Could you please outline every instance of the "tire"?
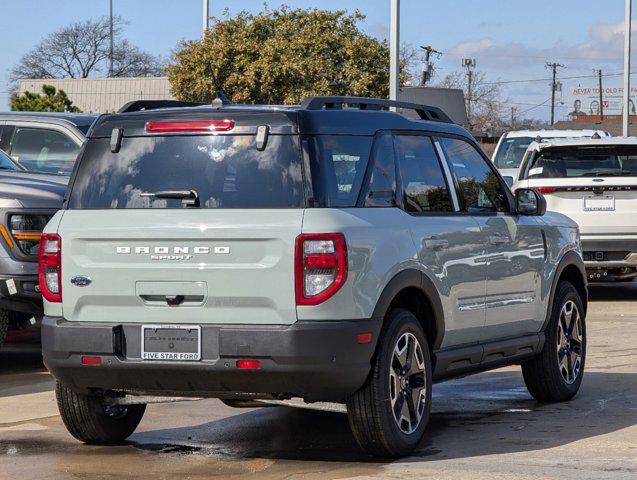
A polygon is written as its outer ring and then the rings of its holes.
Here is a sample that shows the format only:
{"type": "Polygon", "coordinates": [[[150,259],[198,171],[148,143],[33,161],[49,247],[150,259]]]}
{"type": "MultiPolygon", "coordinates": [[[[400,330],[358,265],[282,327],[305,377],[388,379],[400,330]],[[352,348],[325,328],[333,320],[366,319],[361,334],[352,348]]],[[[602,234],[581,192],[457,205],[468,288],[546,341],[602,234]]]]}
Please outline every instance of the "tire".
{"type": "Polygon", "coordinates": [[[3,345],[5,340],[8,329],[9,323],[9,311],[2,309],[0,309],[0,347],[3,345]]]}
{"type": "Polygon", "coordinates": [[[383,457],[399,457],[408,454],[416,448],[422,438],[429,419],[431,403],[432,375],[430,353],[424,332],[418,320],[411,312],[401,309],[394,309],[387,314],[383,330],[379,339],[369,376],[364,386],[347,400],[348,419],[354,436],[361,448],[373,455],[383,457]],[[400,411],[400,424],[394,412],[393,405],[400,411]],[[411,374],[400,376],[399,371],[411,370],[411,374]],[[399,406],[408,407],[402,410],[399,406]],[[409,403],[404,399],[412,399],[409,403]],[[410,417],[403,416],[406,412],[410,417]],[[407,396],[402,396],[403,390],[407,396]]]}
{"type": "Polygon", "coordinates": [[[558,285],[555,293],[551,316],[545,332],[545,343],[543,349],[538,356],[522,365],[522,371],[525,383],[532,396],[540,402],[560,402],[567,401],[574,397],[580,388],[584,372],[586,353],[586,332],[584,308],[579,294],[573,285],[563,280],[558,285]]]}
{"type": "Polygon", "coordinates": [[[102,398],[94,395],[88,395],[78,394],[57,381],[56,386],[56,397],[59,410],[64,424],[71,435],[82,442],[89,444],[114,445],[120,444],[133,433],[142,419],[146,405],[107,406],[102,398]]]}

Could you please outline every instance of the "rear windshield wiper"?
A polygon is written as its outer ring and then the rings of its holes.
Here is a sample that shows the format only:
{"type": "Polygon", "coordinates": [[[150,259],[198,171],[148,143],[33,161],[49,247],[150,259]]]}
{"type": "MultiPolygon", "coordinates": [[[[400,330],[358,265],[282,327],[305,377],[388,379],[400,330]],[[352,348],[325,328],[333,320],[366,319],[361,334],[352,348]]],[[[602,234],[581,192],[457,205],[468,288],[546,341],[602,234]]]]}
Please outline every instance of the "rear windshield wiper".
{"type": "Polygon", "coordinates": [[[195,190],[164,190],[166,191],[148,192],[139,193],[141,197],[152,197],[160,199],[181,199],[184,206],[198,208],[200,207],[199,196],[195,190]]]}

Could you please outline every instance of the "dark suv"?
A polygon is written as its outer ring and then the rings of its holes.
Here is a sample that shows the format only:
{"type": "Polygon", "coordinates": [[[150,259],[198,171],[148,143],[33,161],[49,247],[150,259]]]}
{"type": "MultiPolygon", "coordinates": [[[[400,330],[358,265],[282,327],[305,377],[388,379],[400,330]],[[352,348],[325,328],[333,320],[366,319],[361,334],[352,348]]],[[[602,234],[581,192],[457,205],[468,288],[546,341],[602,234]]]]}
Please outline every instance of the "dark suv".
{"type": "Polygon", "coordinates": [[[41,231],[50,218],[61,206],[69,177],[88,130],[98,116],[94,115],[55,113],[12,112],[0,114],[0,235],[0,346],[8,330],[17,331],[27,326],[42,315],[42,303],[37,272],[37,254],[41,231]]]}

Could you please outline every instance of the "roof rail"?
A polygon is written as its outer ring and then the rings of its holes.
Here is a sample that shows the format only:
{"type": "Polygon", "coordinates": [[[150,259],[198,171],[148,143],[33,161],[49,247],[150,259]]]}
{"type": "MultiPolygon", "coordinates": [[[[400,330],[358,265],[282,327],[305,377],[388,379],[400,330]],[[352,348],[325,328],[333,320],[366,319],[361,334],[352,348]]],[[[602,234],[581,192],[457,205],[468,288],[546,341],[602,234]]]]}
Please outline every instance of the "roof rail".
{"type": "Polygon", "coordinates": [[[117,113],[125,113],[164,108],[191,107],[205,105],[204,103],[182,101],[176,100],[135,100],[125,104],[119,109],[117,113]]]}
{"type": "Polygon", "coordinates": [[[419,104],[375,98],[348,96],[319,96],[306,98],[301,104],[301,108],[309,110],[336,109],[342,109],[344,105],[350,106],[356,106],[361,110],[378,110],[392,107],[407,110],[414,110],[422,120],[426,120],[447,123],[454,123],[448,115],[444,111],[437,107],[419,104]]]}

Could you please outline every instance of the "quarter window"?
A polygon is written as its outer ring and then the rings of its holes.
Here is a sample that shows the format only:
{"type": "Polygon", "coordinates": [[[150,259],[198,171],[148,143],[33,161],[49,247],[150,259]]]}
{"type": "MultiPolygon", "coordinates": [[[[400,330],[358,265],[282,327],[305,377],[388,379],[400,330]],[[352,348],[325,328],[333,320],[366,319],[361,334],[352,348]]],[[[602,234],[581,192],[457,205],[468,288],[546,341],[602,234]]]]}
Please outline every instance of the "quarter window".
{"type": "Polygon", "coordinates": [[[396,149],[401,175],[404,193],[404,209],[409,212],[449,212],[453,211],[451,199],[438,156],[435,151],[431,138],[424,136],[400,135],[395,137],[396,149]]]}
{"type": "Polygon", "coordinates": [[[479,152],[470,144],[466,141],[454,138],[443,137],[439,139],[445,155],[458,181],[459,195],[468,213],[496,212],[509,212],[507,196],[500,180],[479,152]]]}
{"type": "Polygon", "coordinates": [[[364,207],[390,207],[395,206],[395,193],[396,175],[393,138],[391,134],[387,133],[379,136],[374,146],[372,157],[373,166],[366,194],[364,207]]]}

